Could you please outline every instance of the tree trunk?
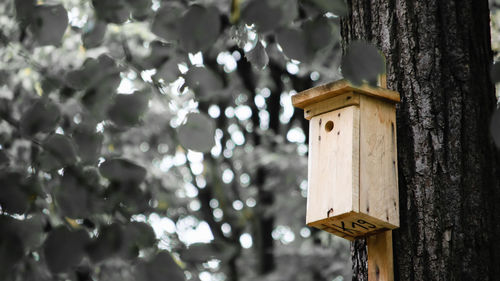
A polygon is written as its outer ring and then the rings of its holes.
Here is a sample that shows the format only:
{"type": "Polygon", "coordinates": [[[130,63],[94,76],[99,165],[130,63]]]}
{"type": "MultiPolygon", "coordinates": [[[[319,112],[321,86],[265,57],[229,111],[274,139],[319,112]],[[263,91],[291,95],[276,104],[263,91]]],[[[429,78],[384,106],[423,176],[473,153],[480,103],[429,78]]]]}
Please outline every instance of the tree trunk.
{"type": "MultiPolygon", "coordinates": [[[[342,20],[342,33],[345,45],[354,40],[361,39],[374,43],[385,55],[387,62],[387,86],[401,94],[402,101],[397,110],[400,211],[401,227],[393,233],[395,272],[395,280],[499,280],[500,272],[500,209],[499,169],[497,165],[499,158],[488,131],[489,121],[495,106],[494,87],[489,78],[489,69],[492,59],[490,36],[488,1],[484,0],[369,0],[347,0],[351,14],[342,20]]],[[[366,280],[366,251],[361,241],[353,246],[355,273],[354,280],[366,280]]]]}

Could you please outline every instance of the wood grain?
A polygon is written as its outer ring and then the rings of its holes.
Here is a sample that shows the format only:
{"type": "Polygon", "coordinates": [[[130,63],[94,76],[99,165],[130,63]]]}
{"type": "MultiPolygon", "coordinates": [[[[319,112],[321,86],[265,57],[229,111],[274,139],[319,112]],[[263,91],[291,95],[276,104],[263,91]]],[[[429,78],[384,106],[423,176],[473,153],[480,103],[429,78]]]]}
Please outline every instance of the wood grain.
{"type": "MultiPolygon", "coordinates": [[[[392,161],[392,171],[393,181],[391,186],[391,178],[383,180],[391,187],[390,194],[384,193],[384,196],[392,196],[394,201],[395,213],[397,216],[397,222],[393,222],[399,226],[399,211],[398,190],[397,167],[397,152],[395,126],[395,110],[393,106],[382,105],[375,101],[366,98],[361,100],[363,103],[372,104],[372,106],[368,106],[364,112],[367,118],[371,117],[373,118],[371,122],[366,121],[362,126],[366,126],[377,125],[372,123],[377,119],[383,124],[390,123],[390,130],[387,125],[382,125],[382,134],[390,136],[390,144],[385,142],[381,147],[376,148],[370,147],[370,142],[360,145],[370,150],[374,150],[378,149],[388,152],[383,154],[380,161],[384,163],[380,168],[386,175],[390,174],[391,165],[386,162],[392,161]]],[[[394,281],[394,276],[393,245],[392,238],[392,229],[369,237],[367,239],[368,281],[394,281]]],[[[367,140],[378,133],[371,130],[364,131],[364,140],[367,140]]],[[[380,76],[379,82],[382,87],[386,88],[386,74],[380,76]]],[[[367,201],[366,209],[371,204],[376,203],[371,197],[367,201]]],[[[374,159],[367,157],[364,164],[369,165],[374,159]]],[[[387,204],[391,204],[389,198],[385,197],[381,199],[387,204]]],[[[390,220],[388,212],[385,219],[390,220]]],[[[362,184],[370,184],[368,180],[362,184]]],[[[395,219],[391,214],[391,218],[395,219]]]]}
{"type": "Polygon", "coordinates": [[[359,172],[358,140],[359,136],[359,106],[350,106],[314,116],[310,121],[310,132],[308,175],[309,183],[306,222],[309,223],[331,217],[359,210],[359,172]],[[334,210],[329,212],[330,208],[334,210]]]}
{"type": "Polygon", "coordinates": [[[396,134],[395,105],[381,100],[373,98],[369,96],[361,95],[360,100],[360,139],[359,143],[360,149],[360,186],[359,190],[360,194],[360,211],[366,214],[389,223],[395,227],[399,227],[399,207],[398,184],[396,134]]]}
{"type": "Polygon", "coordinates": [[[368,281],[393,281],[394,279],[393,247],[392,242],[392,231],[386,231],[367,237],[368,257],[368,281]]]}
{"type": "Polygon", "coordinates": [[[304,109],[311,104],[317,103],[336,96],[351,92],[354,92],[382,99],[394,103],[400,102],[400,96],[398,92],[378,87],[372,87],[366,84],[359,86],[352,85],[352,84],[345,80],[340,80],[327,84],[318,86],[301,92],[293,96],[292,97],[292,104],[296,107],[304,109]]]}
{"type": "Polygon", "coordinates": [[[309,120],[313,117],[320,114],[352,105],[359,105],[359,93],[348,92],[325,100],[321,102],[312,104],[304,108],[304,115],[305,119],[309,120]]]}

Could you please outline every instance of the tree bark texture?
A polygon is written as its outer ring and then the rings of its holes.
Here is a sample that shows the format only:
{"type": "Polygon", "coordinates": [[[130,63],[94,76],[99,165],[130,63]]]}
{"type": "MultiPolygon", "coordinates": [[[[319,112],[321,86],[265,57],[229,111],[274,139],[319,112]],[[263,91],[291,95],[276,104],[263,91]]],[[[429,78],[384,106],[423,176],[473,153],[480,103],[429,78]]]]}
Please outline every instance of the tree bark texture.
{"type": "MultiPolygon", "coordinates": [[[[402,100],[397,109],[400,210],[401,227],[393,233],[395,272],[395,280],[500,280],[500,226],[498,152],[494,146],[488,131],[489,122],[496,103],[493,86],[489,77],[489,69],[492,59],[490,36],[488,0],[347,0],[351,14],[342,20],[342,33],[345,48],[349,42],[360,39],[372,42],[382,51],[386,58],[388,87],[399,92],[402,100]]],[[[354,280],[366,280],[366,251],[362,241],[353,244],[354,280]]]]}

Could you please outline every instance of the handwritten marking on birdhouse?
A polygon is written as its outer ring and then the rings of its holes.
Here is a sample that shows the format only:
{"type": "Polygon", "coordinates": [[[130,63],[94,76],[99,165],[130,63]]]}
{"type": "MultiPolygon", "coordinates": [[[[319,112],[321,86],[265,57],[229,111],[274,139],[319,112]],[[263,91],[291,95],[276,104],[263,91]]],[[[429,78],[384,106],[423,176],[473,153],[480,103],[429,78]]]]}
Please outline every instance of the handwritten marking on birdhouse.
{"type": "Polygon", "coordinates": [[[369,220],[367,216],[361,216],[352,215],[348,215],[341,219],[337,219],[336,217],[331,217],[328,219],[323,220],[319,223],[314,223],[309,225],[323,230],[350,240],[352,240],[358,237],[364,237],[372,233],[377,233],[382,230],[387,229],[387,225],[382,221],[377,222],[369,220]]]}
{"type": "Polygon", "coordinates": [[[376,229],[378,227],[374,224],[373,224],[361,219],[354,221],[341,221],[338,223],[331,223],[330,225],[344,232],[346,232],[350,234],[354,234],[362,232],[365,232],[376,229]]]}
{"type": "Polygon", "coordinates": [[[327,213],[327,217],[330,217],[330,214],[334,212],[333,208],[330,208],[327,213]]]}

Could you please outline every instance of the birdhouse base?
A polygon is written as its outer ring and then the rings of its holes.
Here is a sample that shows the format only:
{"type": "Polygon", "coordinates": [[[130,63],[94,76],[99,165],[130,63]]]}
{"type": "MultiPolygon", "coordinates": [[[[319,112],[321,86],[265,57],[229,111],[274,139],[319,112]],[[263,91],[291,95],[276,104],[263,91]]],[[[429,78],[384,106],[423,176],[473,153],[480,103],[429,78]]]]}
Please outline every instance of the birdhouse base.
{"type": "Polygon", "coordinates": [[[335,235],[352,241],[358,238],[370,236],[388,230],[397,228],[398,227],[365,214],[356,212],[347,213],[321,220],[308,223],[308,226],[317,228],[331,233],[335,235]]]}

